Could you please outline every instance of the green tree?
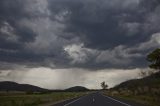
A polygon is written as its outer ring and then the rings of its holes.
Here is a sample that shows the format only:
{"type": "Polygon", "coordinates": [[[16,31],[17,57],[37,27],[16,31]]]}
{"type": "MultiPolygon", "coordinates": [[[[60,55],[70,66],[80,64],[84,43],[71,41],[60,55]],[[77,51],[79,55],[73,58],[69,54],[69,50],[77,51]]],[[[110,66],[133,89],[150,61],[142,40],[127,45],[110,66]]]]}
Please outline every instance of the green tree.
{"type": "Polygon", "coordinates": [[[160,49],[159,48],[155,50],[148,55],[147,58],[148,61],[152,63],[149,65],[150,68],[155,69],[159,71],[160,71],[160,49]]]}
{"type": "Polygon", "coordinates": [[[101,84],[102,89],[104,90],[108,88],[108,86],[105,82],[104,80],[101,84]]]}

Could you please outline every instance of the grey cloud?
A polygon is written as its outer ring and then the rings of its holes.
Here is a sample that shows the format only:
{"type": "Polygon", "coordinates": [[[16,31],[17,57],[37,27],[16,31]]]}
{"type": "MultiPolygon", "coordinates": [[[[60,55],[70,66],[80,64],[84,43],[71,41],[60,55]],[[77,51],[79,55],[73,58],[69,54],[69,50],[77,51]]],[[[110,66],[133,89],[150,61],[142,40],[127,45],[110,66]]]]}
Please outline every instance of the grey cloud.
{"type": "Polygon", "coordinates": [[[54,3],[59,6],[51,6],[51,10],[54,12],[58,10],[66,10],[71,12],[70,17],[67,28],[67,31],[71,32],[75,32],[75,35],[78,35],[79,33],[83,33],[80,38],[85,41],[86,39],[85,45],[89,47],[95,47],[99,49],[104,49],[111,48],[120,44],[127,44],[131,43],[133,44],[138,41],[133,39],[136,39],[138,35],[139,36],[138,34],[134,36],[130,37],[129,36],[125,36],[123,31],[118,25],[121,21],[132,22],[136,22],[138,18],[136,17],[141,13],[135,12],[139,9],[137,1],[135,2],[129,2],[129,0],[125,0],[125,2],[124,3],[120,2],[117,0],[109,1],[105,1],[101,0],[99,4],[99,1],[91,1],[89,0],[85,2],[83,1],[74,1],[70,0],[68,1],[59,1],[54,2],[54,3]],[[134,4],[138,7],[133,10],[128,10],[131,8],[130,4],[134,4]],[[124,17],[123,14],[127,14],[124,17]],[[116,38],[118,37],[119,39],[116,38]]]}
{"type": "Polygon", "coordinates": [[[158,48],[160,44],[160,37],[159,33],[155,33],[157,34],[153,34],[150,40],[146,41],[147,42],[142,42],[132,47],[122,46],[123,45],[119,46],[118,46],[110,50],[106,50],[101,52],[98,56],[96,60],[96,61],[101,63],[102,62],[107,63],[113,67],[112,65],[116,64],[115,65],[117,66],[123,68],[121,67],[132,68],[141,67],[145,67],[147,63],[146,58],[147,55],[150,50],[151,52],[154,48],[158,48]]]}
{"type": "MultiPolygon", "coordinates": [[[[31,16],[24,8],[26,4],[23,1],[19,0],[11,0],[13,1],[7,0],[1,0],[0,3],[1,7],[0,5],[0,61],[2,62],[6,62],[9,64],[25,64],[26,62],[33,61],[40,61],[43,56],[36,55],[33,53],[27,50],[25,50],[25,47],[26,43],[33,42],[34,42],[35,38],[37,35],[32,29],[23,25],[20,25],[19,23],[22,19],[31,17],[31,16]]],[[[1,64],[1,67],[3,67],[3,64],[1,64]]],[[[7,67],[10,68],[10,66],[7,67]]]]}
{"type": "Polygon", "coordinates": [[[40,66],[56,68],[69,68],[73,67],[86,68],[93,69],[93,70],[105,68],[115,68],[144,67],[147,65],[145,61],[145,57],[147,53],[160,45],[157,36],[159,36],[160,29],[159,25],[160,7],[160,2],[157,0],[147,1],[149,0],[123,0],[123,2],[119,0],[49,0],[34,0],[30,1],[26,0],[1,0],[0,3],[0,61],[5,62],[9,64],[18,64],[23,65],[27,67],[38,67],[40,66]],[[75,47],[73,50],[73,45],[75,47]]]}
{"type": "Polygon", "coordinates": [[[159,33],[155,33],[157,34],[153,34],[151,38],[147,41],[146,42],[142,42],[136,45],[131,47],[129,46],[121,45],[114,48],[113,49],[101,50],[86,48],[83,44],[75,45],[70,45],[65,47],[65,49],[69,56],[72,60],[71,63],[78,67],[83,67],[92,69],[111,68],[133,68],[139,67],[143,68],[147,66],[147,63],[146,58],[147,54],[155,48],[158,48],[160,44],[160,37],[159,33]]]}
{"type": "MultiPolygon", "coordinates": [[[[15,81],[19,83],[26,83],[38,86],[45,88],[52,89],[65,89],[70,87],[79,85],[80,86],[84,86],[88,88],[94,89],[98,89],[100,88],[99,84],[105,79],[105,80],[109,86],[109,87],[113,87],[114,85],[118,84],[123,81],[125,81],[129,79],[137,78],[139,77],[138,74],[142,69],[124,70],[108,69],[100,70],[96,71],[92,71],[84,69],[74,69],[76,68],[70,69],[53,69],[41,67],[40,68],[26,69],[24,68],[20,69],[25,71],[14,70],[16,71],[9,70],[5,71],[0,71],[0,81],[15,81]]],[[[148,69],[143,69],[145,71],[148,69]]]]}
{"type": "Polygon", "coordinates": [[[70,32],[75,33],[75,35],[79,35],[79,33],[82,33],[80,38],[84,41],[85,46],[93,48],[102,49],[106,49],[114,47],[120,45],[129,45],[131,46],[135,44],[149,39],[151,34],[154,32],[159,30],[159,28],[154,26],[154,30],[148,31],[150,32],[144,33],[145,32],[149,30],[145,28],[149,23],[145,21],[150,13],[154,13],[155,9],[147,9],[158,5],[156,0],[151,2],[139,0],[140,1],[134,0],[136,1],[130,0],[126,0],[123,2],[118,1],[120,0],[105,1],[101,0],[100,2],[98,1],[92,1],[88,0],[84,2],[85,1],[75,1],[69,0],[61,1],[63,0],[59,1],[53,2],[55,1],[52,2],[56,4],[56,6],[51,6],[51,11],[54,12],[65,10],[69,11],[71,12],[69,21],[68,19],[67,22],[68,22],[67,31],[70,32]],[[126,23],[126,27],[122,27],[120,24],[125,25],[126,23]],[[134,5],[134,10],[132,6],[129,5],[134,5]],[[148,5],[155,5],[150,7],[148,5]],[[131,35],[133,36],[128,36],[131,35]]]}

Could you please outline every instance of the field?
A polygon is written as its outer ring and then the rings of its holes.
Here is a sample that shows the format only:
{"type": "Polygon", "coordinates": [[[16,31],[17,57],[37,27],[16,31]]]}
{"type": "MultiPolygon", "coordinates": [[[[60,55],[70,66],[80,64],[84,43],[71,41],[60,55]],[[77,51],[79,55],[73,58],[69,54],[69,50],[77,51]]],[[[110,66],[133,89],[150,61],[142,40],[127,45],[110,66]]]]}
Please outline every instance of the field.
{"type": "Polygon", "coordinates": [[[117,95],[117,97],[128,100],[137,102],[138,103],[145,104],[143,105],[150,106],[160,106],[159,102],[160,100],[158,96],[148,95],[136,95],[138,96],[133,95],[135,96],[131,95],[126,96],[122,95],[117,95]]]}
{"type": "Polygon", "coordinates": [[[13,92],[7,93],[3,93],[5,92],[1,93],[0,94],[0,106],[37,106],[41,105],[39,106],[44,106],[49,103],[52,103],[53,104],[59,101],[72,98],[84,95],[88,93],[89,92],[60,92],[44,93],[22,93],[24,92],[18,93],[13,92]]]}
{"type": "Polygon", "coordinates": [[[120,93],[117,91],[107,91],[109,92],[105,92],[103,93],[109,96],[119,98],[126,100],[133,101],[138,103],[143,104],[146,106],[160,106],[159,102],[160,100],[159,95],[147,94],[148,93],[144,94],[140,94],[134,95],[130,94],[125,91],[123,91],[127,93],[123,94],[125,93],[120,93]]]}
{"type": "Polygon", "coordinates": [[[105,94],[116,97],[130,100],[138,102],[142,104],[145,104],[147,106],[160,106],[160,102],[159,104],[160,98],[160,72],[156,72],[158,73],[155,73],[147,77],[141,78],[143,79],[136,79],[127,81],[122,83],[107,91],[105,91],[105,94]]]}

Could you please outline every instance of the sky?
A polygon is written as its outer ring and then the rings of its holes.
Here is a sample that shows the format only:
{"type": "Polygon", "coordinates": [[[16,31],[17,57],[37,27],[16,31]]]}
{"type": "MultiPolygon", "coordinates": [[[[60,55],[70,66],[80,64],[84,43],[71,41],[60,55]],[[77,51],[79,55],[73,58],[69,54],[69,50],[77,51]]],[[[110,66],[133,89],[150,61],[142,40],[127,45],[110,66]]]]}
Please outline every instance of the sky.
{"type": "Polygon", "coordinates": [[[139,78],[139,72],[143,70],[148,71],[148,63],[146,60],[146,56],[153,50],[160,47],[160,0],[0,0],[0,81],[14,81],[20,83],[27,83],[50,89],[64,89],[73,86],[84,86],[93,89],[100,89],[100,82],[106,81],[110,88],[124,81],[135,78],[139,78]]]}

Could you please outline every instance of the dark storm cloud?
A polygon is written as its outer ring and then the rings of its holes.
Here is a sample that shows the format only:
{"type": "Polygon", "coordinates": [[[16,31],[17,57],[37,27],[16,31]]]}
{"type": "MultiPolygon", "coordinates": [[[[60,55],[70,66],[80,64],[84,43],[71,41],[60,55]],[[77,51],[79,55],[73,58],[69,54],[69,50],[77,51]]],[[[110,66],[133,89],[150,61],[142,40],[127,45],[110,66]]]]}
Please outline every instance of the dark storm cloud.
{"type": "Polygon", "coordinates": [[[0,39],[1,40],[0,42],[1,44],[0,45],[5,47],[4,48],[4,49],[11,48],[16,49],[16,45],[18,49],[19,48],[24,46],[22,45],[26,42],[34,41],[36,35],[32,30],[32,29],[26,27],[18,24],[18,23],[21,19],[26,18],[30,16],[31,15],[24,11],[24,7],[25,3],[19,0],[11,0],[13,1],[7,0],[1,0],[0,3],[0,29],[1,27],[0,36],[1,34],[0,39]],[[14,41],[12,40],[18,40],[16,41],[12,42],[14,41]],[[9,38],[11,39],[8,39],[9,38]]]}
{"type": "Polygon", "coordinates": [[[151,1],[141,0],[124,0],[123,2],[119,0],[111,0],[113,1],[105,0],[95,1],[89,0],[85,1],[81,0],[82,1],[66,0],[61,0],[59,1],[51,0],[51,6],[50,4],[51,11],[56,12],[60,12],[66,10],[71,12],[70,18],[68,21],[68,26],[66,30],[69,32],[75,32],[75,35],[79,35],[77,34],[82,33],[84,35],[80,37],[85,41],[85,46],[93,48],[101,49],[105,49],[112,48],[118,45],[131,45],[131,46],[136,43],[142,42],[149,39],[151,34],[154,32],[159,30],[160,29],[155,29],[151,31],[153,32],[144,33],[146,29],[144,29],[145,25],[145,20],[148,14],[154,12],[156,7],[160,5],[159,4],[158,0],[151,1]],[[52,5],[55,4],[54,6],[52,5]]]}
{"type": "Polygon", "coordinates": [[[24,48],[26,43],[35,41],[36,33],[31,29],[21,25],[19,25],[19,21],[22,19],[31,17],[31,15],[25,11],[24,10],[25,3],[20,0],[11,0],[13,1],[7,0],[1,0],[0,3],[0,61],[3,62],[8,62],[9,64],[8,66],[1,63],[1,67],[3,70],[4,66],[7,70],[7,66],[9,68],[11,68],[12,63],[15,64],[18,62],[20,64],[25,64],[25,61],[35,61],[35,58],[40,60],[41,57],[38,56],[25,50],[24,48]]]}
{"type": "MultiPolygon", "coordinates": [[[[70,11],[70,17],[67,21],[67,25],[66,32],[74,33],[75,36],[78,35],[83,42],[86,48],[96,49],[103,52],[107,49],[112,50],[118,46],[121,45],[127,46],[127,48],[131,48],[136,46],[136,45],[140,46],[141,43],[146,42],[150,42],[152,34],[160,32],[160,28],[155,25],[154,21],[150,21],[155,19],[158,24],[160,20],[156,20],[156,17],[158,17],[160,4],[158,0],[149,1],[145,0],[124,0],[123,2],[119,0],[111,0],[113,1],[105,0],[95,1],[89,0],[85,1],[81,0],[82,1],[64,0],[59,1],[51,1],[50,9],[53,13],[57,13],[63,11],[70,11]],[[54,7],[53,4],[57,4],[54,7]]],[[[119,52],[124,51],[123,49],[121,50],[110,59],[100,64],[96,63],[91,59],[91,61],[87,61],[88,63],[84,66],[84,64],[75,64],[83,67],[108,67],[113,68],[111,67],[117,68],[137,67],[142,67],[146,66],[146,61],[145,59],[148,52],[159,46],[155,46],[146,50],[143,48],[140,50],[135,50],[135,53],[140,53],[142,56],[134,57],[127,57],[127,60],[125,56],[119,56],[119,52]],[[118,64],[107,62],[113,60],[116,58],[122,61],[131,61],[127,63],[121,64],[122,62],[118,64]]],[[[128,55],[130,53],[129,51],[124,55],[128,55]]],[[[104,55],[109,58],[109,53],[108,55],[104,55]]],[[[150,45],[154,45],[153,43],[150,45]]]]}
{"type": "MultiPolygon", "coordinates": [[[[4,62],[10,64],[17,64],[29,66],[34,67],[43,66],[57,68],[69,68],[74,67],[94,69],[105,68],[125,68],[146,67],[146,62],[145,57],[148,52],[159,46],[160,34],[159,35],[160,27],[159,28],[160,20],[159,18],[160,14],[160,4],[159,0],[154,0],[150,1],[146,0],[123,0],[123,2],[120,0],[35,0],[31,1],[23,0],[1,0],[0,3],[0,62],[4,62]]],[[[1,64],[1,68],[5,65],[1,64]]]]}

